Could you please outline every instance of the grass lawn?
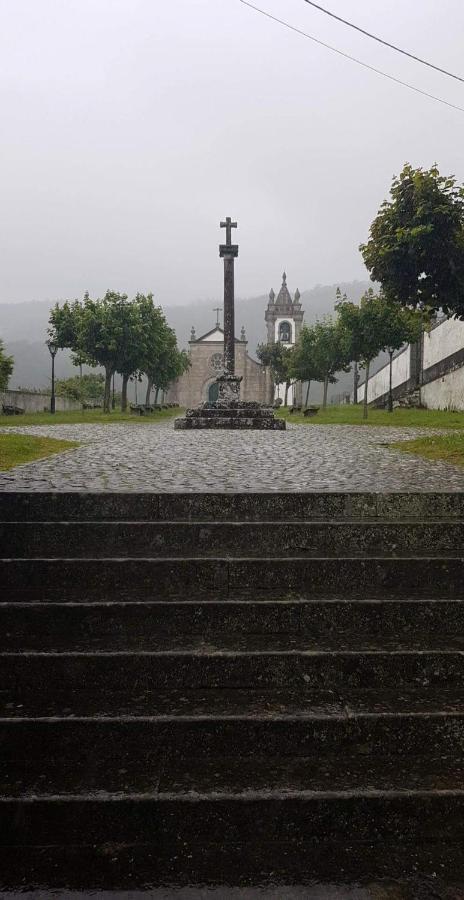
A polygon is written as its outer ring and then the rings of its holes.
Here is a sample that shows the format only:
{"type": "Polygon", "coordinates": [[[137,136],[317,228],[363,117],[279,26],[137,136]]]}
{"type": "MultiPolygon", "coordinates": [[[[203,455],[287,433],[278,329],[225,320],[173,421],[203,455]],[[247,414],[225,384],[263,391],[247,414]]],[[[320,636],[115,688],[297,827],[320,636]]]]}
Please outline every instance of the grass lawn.
{"type": "Polygon", "coordinates": [[[427,436],[408,441],[402,441],[389,444],[390,447],[412,454],[418,455],[431,460],[442,460],[452,464],[464,466],[464,432],[457,432],[455,431],[447,434],[427,436]]]}
{"type": "Polygon", "coordinates": [[[25,463],[52,455],[79,446],[77,442],[58,440],[52,438],[13,433],[0,433],[0,471],[4,471],[25,463]]]}
{"type": "Polygon", "coordinates": [[[320,409],[316,416],[308,418],[295,414],[290,414],[287,409],[277,411],[277,415],[297,424],[314,425],[321,425],[328,424],[407,427],[456,428],[464,428],[464,412],[455,412],[443,410],[411,409],[395,408],[391,414],[385,410],[378,410],[369,408],[367,421],[362,418],[362,405],[356,405],[328,406],[326,410],[320,409]]]}
{"type": "Polygon", "coordinates": [[[0,427],[16,427],[30,425],[92,424],[113,424],[117,423],[148,424],[182,415],[182,409],[174,409],[160,410],[145,416],[134,415],[129,412],[123,413],[118,409],[106,414],[100,409],[88,410],[76,410],[65,412],[57,412],[53,415],[48,412],[41,412],[16,416],[10,416],[0,415],[0,427]]]}

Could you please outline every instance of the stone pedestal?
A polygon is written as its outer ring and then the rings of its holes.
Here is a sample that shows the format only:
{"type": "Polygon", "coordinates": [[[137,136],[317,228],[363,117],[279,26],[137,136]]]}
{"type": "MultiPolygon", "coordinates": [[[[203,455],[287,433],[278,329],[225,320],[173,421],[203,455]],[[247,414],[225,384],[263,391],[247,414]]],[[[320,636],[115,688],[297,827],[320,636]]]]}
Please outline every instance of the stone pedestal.
{"type": "Polygon", "coordinates": [[[287,423],[282,419],[276,419],[272,408],[264,406],[256,402],[249,402],[237,400],[219,400],[215,402],[206,402],[197,408],[187,410],[185,417],[176,419],[174,423],[175,429],[183,430],[192,429],[202,430],[206,429],[255,430],[273,430],[284,431],[287,423]]]}

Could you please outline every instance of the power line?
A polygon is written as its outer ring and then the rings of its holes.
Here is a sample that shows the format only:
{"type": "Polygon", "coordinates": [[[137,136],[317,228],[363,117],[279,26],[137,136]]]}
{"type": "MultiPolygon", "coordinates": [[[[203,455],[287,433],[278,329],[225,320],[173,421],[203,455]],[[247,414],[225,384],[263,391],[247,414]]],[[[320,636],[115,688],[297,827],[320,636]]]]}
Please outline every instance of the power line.
{"type": "Polygon", "coordinates": [[[401,48],[373,34],[314,2],[311,0],[303,0],[309,5],[315,8],[336,20],[372,39],[420,63],[452,78],[464,83],[464,78],[448,71],[401,48]]]}
{"type": "Polygon", "coordinates": [[[290,30],[339,55],[373,72],[428,98],[464,113],[464,108],[429,93],[396,77],[374,67],[318,39],[304,31],[284,21],[254,5],[246,0],[239,0],[243,4],[264,16],[274,21],[290,30]]]}

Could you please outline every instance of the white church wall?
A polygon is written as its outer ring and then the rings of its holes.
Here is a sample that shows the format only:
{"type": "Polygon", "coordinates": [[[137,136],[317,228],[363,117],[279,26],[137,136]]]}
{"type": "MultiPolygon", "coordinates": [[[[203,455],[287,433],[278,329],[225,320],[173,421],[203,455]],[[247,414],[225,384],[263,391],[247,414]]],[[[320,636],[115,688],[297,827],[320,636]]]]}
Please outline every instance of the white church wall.
{"type": "Polygon", "coordinates": [[[423,366],[424,370],[435,364],[441,360],[464,348],[464,322],[455,318],[451,318],[443,321],[429,333],[425,333],[424,338],[423,366]]]}

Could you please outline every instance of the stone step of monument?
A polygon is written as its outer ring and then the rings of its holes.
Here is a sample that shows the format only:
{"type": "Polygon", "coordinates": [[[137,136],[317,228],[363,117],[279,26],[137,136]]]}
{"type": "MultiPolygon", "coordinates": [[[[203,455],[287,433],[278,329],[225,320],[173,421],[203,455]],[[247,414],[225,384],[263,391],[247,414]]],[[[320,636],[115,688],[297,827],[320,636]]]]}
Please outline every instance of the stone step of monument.
{"type": "Polygon", "coordinates": [[[369,591],[378,596],[382,590],[389,594],[418,593],[425,584],[428,596],[461,596],[464,577],[464,558],[455,556],[443,555],[434,557],[408,556],[396,557],[345,557],[199,558],[122,558],[0,559],[0,581],[3,589],[0,602],[39,599],[51,601],[102,599],[109,597],[158,600],[173,598],[197,599],[203,593],[208,596],[219,591],[225,600],[230,593],[246,592],[248,599],[253,599],[257,590],[262,596],[267,592],[344,592],[357,594],[369,591]]]}
{"type": "Polygon", "coordinates": [[[0,678],[4,701],[17,703],[22,691],[37,695],[51,691],[71,695],[92,685],[94,690],[103,693],[118,692],[123,697],[139,691],[221,688],[230,689],[282,688],[303,689],[313,698],[320,692],[340,691],[345,684],[352,689],[377,689],[380,693],[402,687],[409,690],[416,686],[464,689],[464,655],[460,649],[430,650],[379,649],[373,650],[247,650],[209,649],[194,650],[171,649],[160,651],[38,652],[0,653],[0,678]]]}
{"type": "Polygon", "coordinates": [[[277,548],[279,557],[360,555],[397,556],[439,554],[464,555],[464,520],[457,519],[445,525],[443,521],[399,520],[395,522],[330,521],[290,522],[144,522],[136,521],[62,522],[20,523],[0,523],[0,542],[3,556],[11,558],[37,557],[50,558],[62,556],[64,548],[67,557],[108,557],[112,556],[151,557],[165,557],[270,556],[277,548]]]}
{"type": "Polygon", "coordinates": [[[349,643],[354,638],[358,644],[362,641],[394,640],[419,646],[432,635],[436,646],[451,637],[455,647],[460,640],[464,625],[464,603],[460,600],[409,598],[402,599],[314,597],[310,599],[253,602],[238,600],[211,600],[203,601],[87,602],[49,603],[45,602],[0,603],[0,630],[3,650],[14,650],[153,649],[154,643],[167,645],[174,638],[200,636],[205,640],[248,636],[266,639],[296,639],[302,636],[307,641],[349,643]]]}
{"type": "Polygon", "coordinates": [[[54,521],[66,522],[72,519],[83,521],[105,520],[154,521],[251,521],[256,520],[262,522],[324,520],[374,520],[420,519],[424,521],[439,519],[450,522],[457,518],[464,521],[464,493],[427,493],[405,494],[312,492],[272,493],[159,493],[56,492],[12,492],[0,494],[0,517],[3,522],[54,521]]]}
{"type": "Polygon", "coordinates": [[[400,647],[415,649],[432,646],[438,649],[459,648],[464,642],[464,604],[463,600],[393,599],[316,597],[308,600],[270,602],[266,599],[258,602],[231,600],[185,601],[48,603],[39,601],[30,603],[0,603],[0,630],[3,651],[52,650],[58,651],[163,649],[174,641],[193,642],[200,640],[211,645],[226,640],[231,643],[261,641],[272,647],[305,640],[308,646],[318,645],[326,649],[348,649],[352,646],[368,649],[372,646],[390,646],[393,641],[400,647]]]}
{"type": "MultiPolygon", "coordinates": [[[[231,410],[227,408],[208,407],[206,406],[193,409],[188,409],[185,414],[186,418],[227,418],[231,418],[231,410]]],[[[233,410],[233,418],[250,418],[257,419],[261,418],[272,419],[274,416],[274,411],[268,407],[259,407],[251,411],[248,407],[243,408],[237,408],[233,410]]]]}
{"type": "Polygon", "coordinates": [[[286,429],[286,423],[284,419],[275,419],[272,415],[271,417],[263,416],[257,413],[252,416],[246,416],[231,414],[224,416],[221,411],[220,415],[217,412],[213,415],[187,416],[183,418],[176,419],[174,425],[175,429],[179,430],[200,429],[223,429],[236,430],[240,429],[251,430],[257,430],[282,431],[286,429]]]}

